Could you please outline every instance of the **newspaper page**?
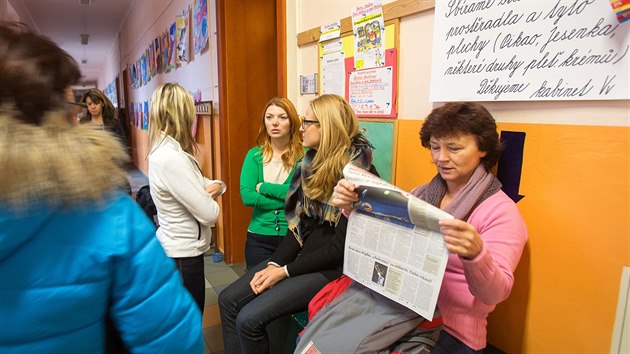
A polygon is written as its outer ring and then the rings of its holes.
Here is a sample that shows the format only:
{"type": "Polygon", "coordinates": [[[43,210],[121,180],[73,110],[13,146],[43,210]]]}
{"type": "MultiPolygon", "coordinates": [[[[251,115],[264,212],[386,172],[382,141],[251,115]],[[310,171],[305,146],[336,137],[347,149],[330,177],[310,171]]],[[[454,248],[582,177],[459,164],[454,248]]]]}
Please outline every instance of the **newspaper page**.
{"type": "Polygon", "coordinates": [[[360,199],[355,205],[355,209],[349,217],[344,254],[344,274],[376,292],[414,311],[428,320],[432,320],[448,258],[448,252],[439,229],[439,221],[443,219],[454,219],[451,215],[433,206],[356,166],[349,164],[343,170],[344,177],[358,186],[356,190],[360,199]]]}

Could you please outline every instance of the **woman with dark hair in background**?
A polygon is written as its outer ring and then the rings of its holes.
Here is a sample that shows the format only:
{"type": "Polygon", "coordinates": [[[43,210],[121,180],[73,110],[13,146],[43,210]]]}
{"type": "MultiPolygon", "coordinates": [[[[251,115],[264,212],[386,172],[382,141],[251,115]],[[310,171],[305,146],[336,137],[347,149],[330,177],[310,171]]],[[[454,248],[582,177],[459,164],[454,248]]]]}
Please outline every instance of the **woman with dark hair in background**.
{"type": "Polygon", "coordinates": [[[126,175],[121,166],[127,158],[120,143],[104,132],[73,125],[66,104],[66,89],[78,81],[81,75],[76,62],[53,42],[20,26],[0,23],[0,164],[3,169],[0,179],[0,353],[101,353],[105,352],[106,316],[111,317],[126,347],[132,352],[203,353],[204,347],[199,313],[191,297],[182,285],[173,263],[165,254],[155,236],[155,228],[134,201],[117,190],[126,182],[126,175]]]}
{"type": "Polygon", "coordinates": [[[94,88],[85,93],[82,98],[81,102],[85,104],[87,108],[87,113],[80,122],[82,124],[89,124],[90,127],[104,129],[113,133],[117,136],[124,145],[126,145],[126,135],[120,121],[116,117],[115,109],[111,101],[99,90],[94,88]]]}

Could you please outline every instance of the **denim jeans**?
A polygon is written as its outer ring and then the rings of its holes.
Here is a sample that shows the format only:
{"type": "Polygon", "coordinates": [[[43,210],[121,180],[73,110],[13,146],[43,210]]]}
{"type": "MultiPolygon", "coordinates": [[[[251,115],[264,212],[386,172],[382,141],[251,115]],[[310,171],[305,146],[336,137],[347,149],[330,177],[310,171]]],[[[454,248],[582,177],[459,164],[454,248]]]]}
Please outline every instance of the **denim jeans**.
{"type": "Polygon", "coordinates": [[[248,232],[245,245],[245,256],[247,268],[251,268],[268,259],[272,256],[284,238],[284,236],[266,236],[248,232]]]}
{"type": "Polygon", "coordinates": [[[189,291],[200,310],[202,314],[205,304],[205,283],[203,254],[193,257],[173,258],[180,273],[185,287],[189,291]]]}
{"type": "Polygon", "coordinates": [[[455,337],[450,334],[444,330],[442,330],[434,348],[431,350],[431,354],[483,354],[483,349],[477,351],[472,349],[455,337]]]}
{"type": "Polygon", "coordinates": [[[266,267],[266,260],[250,270],[221,292],[218,299],[219,304],[224,342],[224,350],[226,354],[241,353],[249,353],[260,354],[269,352],[269,343],[266,331],[267,324],[280,317],[289,314],[305,310],[312,297],[330,281],[320,273],[310,273],[287,278],[261,294],[257,295],[252,291],[249,284],[256,272],[266,267]]]}

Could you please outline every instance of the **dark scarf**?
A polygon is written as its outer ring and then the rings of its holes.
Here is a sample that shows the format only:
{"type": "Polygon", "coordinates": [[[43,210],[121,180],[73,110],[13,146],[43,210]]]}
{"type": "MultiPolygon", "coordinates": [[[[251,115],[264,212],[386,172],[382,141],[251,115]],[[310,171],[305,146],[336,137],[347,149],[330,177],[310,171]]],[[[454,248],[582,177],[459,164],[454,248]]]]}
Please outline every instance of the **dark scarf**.
{"type": "MultiPolygon", "coordinates": [[[[486,199],[500,190],[502,186],[500,181],[491,173],[487,172],[481,163],[476,169],[465,186],[457,194],[444,210],[456,218],[462,220],[466,221],[475,208],[486,199]]],[[[447,191],[446,183],[438,173],[429,183],[414,189],[411,193],[423,200],[439,208],[440,203],[447,191]]]]}
{"type": "MultiPolygon", "coordinates": [[[[299,228],[299,222],[302,214],[315,218],[321,223],[327,221],[336,225],[341,215],[341,210],[330,204],[330,198],[325,202],[307,197],[303,192],[302,187],[313,173],[312,163],[317,151],[311,148],[305,155],[296,168],[292,179],[289,188],[285,203],[285,213],[289,228],[302,246],[303,240],[299,228]]],[[[349,148],[350,154],[350,161],[357,166],[366,170],[369,170],[372,163],[372,153],[373,147],[364,135],[360,133],[353,137],[349,148]]]]}

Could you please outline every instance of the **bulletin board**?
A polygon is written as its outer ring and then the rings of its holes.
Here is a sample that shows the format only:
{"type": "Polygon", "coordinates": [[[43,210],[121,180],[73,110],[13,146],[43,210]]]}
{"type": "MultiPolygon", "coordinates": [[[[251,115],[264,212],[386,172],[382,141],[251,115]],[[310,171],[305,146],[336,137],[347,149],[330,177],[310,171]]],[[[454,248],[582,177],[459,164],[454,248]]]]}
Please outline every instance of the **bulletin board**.
{"type": "MultiPolygon", "coordinates": [[[[373,163],[382,178],[391,183],[395,183],[395,173],[397,126],[396,118],[397,114],[397,78],[399,35],[399,19],[394,19],[385,22],[385,36],[386,44],[385,67],[392,67],[392,110],[388,115],[368,114],[356,114],[359,118],[360,128],[374,146],[373,163]]],[[[344,71],[346,76],[345,93],[345,98],[349,103],[348,90],[348,76],[354,72],[354,54],[353,33],[350,31],[341,33],[341,37],[325,42],[318,43],[318,58],[321,58],[323,51],[323,45],[332,42],[341,40],[342,44],[341,49],[344,55],[344,71]]],[[[321,63],[318,59],[318,77],[322,77],[321,63]]],[[[319,88],[317,92],[322,92],[322,80],[318,81],[319,88]]]]}
{"type": "Polygon", "coordinates": [[[381,178],[391,183],[395,183],[395,149],[392,148],[396,145],[396,126],[397,122],[394,120],[368,120],[362,119],[359,123],[361,129],[375,148],[373,154],[373,163],[377,170],[381,178]]]}
{"type": "MultiPolygon", "coordinates": [[[[360,118],[397,118],[397,90],[398,44],[399,20],[396,19],[385,22],[385,41],[386,45],[385,62],[385,66],[377,69],[370,69],[354,70],[354,37],[352,32],[342,33],[341,38],[342,45],[341,50],[344,55],[345,87],[344,94],[345,98],[354,108],[360,118]],[[387,103],[389,106],[386,111],[373,109],[369,107],[353,101],[353,89],[350,85],[350,78],[359,74],[373,75],[378,76],[386,71],[391,75],[391,93],[387,91],[387,103]]],[[[325,45],[335,41],[339,41],[340,37],[329,41],[318,43],[318,58],[321,58],[325,45]]],[[[322,72],[321,61],[318,60],[318,76],[322,79],[322,72]]],[[[318,92],[322,92],[322,80],[318,80],[319,88],[318,92]]],[[[378,94],[384,94],[383,91],[378,94]]]]}

